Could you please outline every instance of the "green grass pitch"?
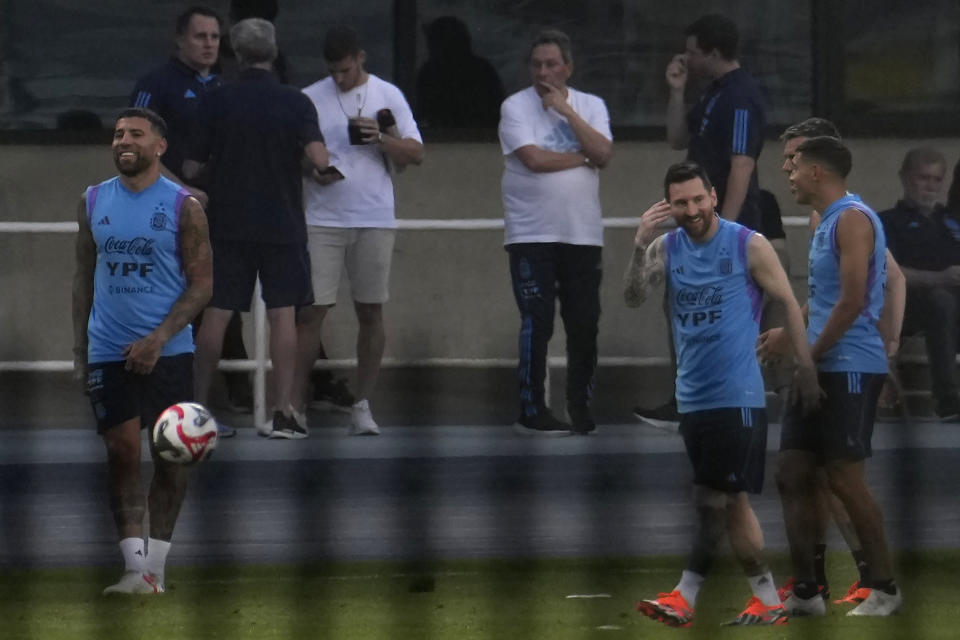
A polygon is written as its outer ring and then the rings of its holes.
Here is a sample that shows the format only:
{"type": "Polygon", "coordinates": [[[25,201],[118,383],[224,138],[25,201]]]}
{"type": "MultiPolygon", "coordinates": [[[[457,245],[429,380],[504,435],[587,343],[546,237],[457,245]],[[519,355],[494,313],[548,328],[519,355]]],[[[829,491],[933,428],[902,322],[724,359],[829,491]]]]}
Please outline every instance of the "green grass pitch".
{"type": "MultiPolygon", "coordinates": [[[[636,614],[634,602],[674,587],[684,561],[676,557],[538,560],[479,560],[420,563],[337,563],[296,566],[246,566],[170,567],[167,578],[168,593],[158,596],[100,596],[101,589],[119,576],[117,569],[5,570],[0,576],[0,638],[49,640],[116,639],[252,639],[421,640],[707,638],[784,638],[862,640],[960,638],[960,613],[955,586],[960,560],[960,551],[937,551],[898,555],[898,580],[905,593],[905,610],[891,619],[845,618],[846,607],[831,605],[826,618],[792,620],[787,627],[721,628],[720,623],[737,615],[750,594],[747,583],[729,558],[719,560],[703,590],[691,629],[670,629],[636,614]]],[[[841,596],[856,576],[849,555],[835,552],[828,559],[834,597],[841,596]]],[[[786,557],[773,555],[773,568],[778,581],[787,577],[786,557]]]]}

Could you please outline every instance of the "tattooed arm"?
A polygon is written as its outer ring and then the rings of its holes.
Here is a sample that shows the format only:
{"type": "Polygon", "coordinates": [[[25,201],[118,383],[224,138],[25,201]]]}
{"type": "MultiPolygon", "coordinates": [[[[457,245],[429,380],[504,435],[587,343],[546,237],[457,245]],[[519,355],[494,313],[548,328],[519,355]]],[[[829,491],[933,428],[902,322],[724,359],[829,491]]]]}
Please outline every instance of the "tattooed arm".
{"type": "Polygon", "coordinates": [[[662,235],[653,241],[648,247],[636,246],[624,278],[624,299],[627,307],[639,307],[646,301],[651,288],[658,286],[664,281],[664,239],[662,235]]]}
{"type": "Polygon", "coordinates": [[[190,196],[184,199],[180,212],[179,235],[179,248],[183,270],[186,276],[187,287],[171,308],[168,314],[157,328],[145,337],[131,344],[125,351],[126,369],[142,374],[151,373],[167,341],[191,322],[208,303],[212,294],[212,256],[205,213],[197,200],[190,196]]]}
{"type": "Polygon", "coordinates": [[[647,298],[650,287],[660,285],[664,280],[665,257],[663,236],[661,235],[664,223],[671,219],[670,206],[665,200],[661,200],[650,207],[641,217],[641,221],[634,239],[634,250],[624,278],[624,297],[627,307],[639,307],[647,298]]]}
{"type": "Polygon", "coordinates": [[[93,301],[94,279],[97,251],[87,217],[86,204],[86,194],[81,196],[76,212],[79,232],[75,242],[75,251],[76,263],[72,289],[72,310],[74,341],[74,380],[84,385],[86,376],[88,336],[87,331],[88,321],[93,301]]]}

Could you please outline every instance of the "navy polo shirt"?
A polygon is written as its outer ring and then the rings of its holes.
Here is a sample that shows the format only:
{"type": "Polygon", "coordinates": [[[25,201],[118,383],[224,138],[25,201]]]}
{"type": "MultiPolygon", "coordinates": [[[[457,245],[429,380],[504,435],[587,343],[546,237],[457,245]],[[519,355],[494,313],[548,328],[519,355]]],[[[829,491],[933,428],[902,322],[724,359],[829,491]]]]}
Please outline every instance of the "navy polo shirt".
{"type": "MultiPolygon", "coordinates": [[[[765,124],[765,109],[762,94],[750,74],[742,68],[738,68],[713,81],[700,100],[686,116],[689,134],[687,159],[702,165],[717,192],[718,200],[718,211],[722,208],[726,186],[730,173],[732,155],[747,155],[757,160],[762,150],[765,124]]],[[[759,229],[760,221],[759,189],[756,170],[754,170],[744,204],[737,221],[752,229],[759,229]]]]}
{"type": "Polygon", "coordinates": [[[140,78],[137,82],[130,99],[130,106],[148,108],[159,114],[167,122],[167,149],[162,158],[163,164],[175,175],[182,180],[183,162],[188,152],[188,140],[195,127],[199,99],[209,91],[219,87],[222,83],[220,77],[216,75],[200,76],[195,70],[173,56],[165,65],[140,78]]]}
{"type": "Polygon", "coordinates": [[[940,271],[954,265],[960,265],[960,214],[951,211],[938,204],[929,215],[925,215],[901,199],[895,207],[878,214],[883,224],[888,247],[899,264],[908,268],[931,271],[940,271]]]}
{"type": "Polygon", "coordinates": [[[302,161],[305,146],[312,141],[323,141],[314,104],[298,89],[282,84],[271,72],[259,69],[246,69],[236,80],[209,93],[201,103],[196,130],[189,157],[207,164],[210,173],[208,214],[211,237],[225,240],[276,244],[305,243],[307,238],[302,201],[302,161]]]}

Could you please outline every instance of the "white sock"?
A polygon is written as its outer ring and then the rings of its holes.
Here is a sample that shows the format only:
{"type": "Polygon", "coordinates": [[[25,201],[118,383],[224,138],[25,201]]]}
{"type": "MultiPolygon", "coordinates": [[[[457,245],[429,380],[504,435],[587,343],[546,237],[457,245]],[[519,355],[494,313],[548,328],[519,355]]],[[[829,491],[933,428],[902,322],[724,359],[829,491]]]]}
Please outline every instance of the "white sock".
{"type": "Polygon", "coordinates": [[[701,586],[704,580],[704,576],[688,570],[684,570],[681,575],[681,579],[675,589],[679,591],[690,607],[694,607],[701,586]]]}
{"type": "Polygon", "coordinates": [[[755,576],[748,576],[748,580],[754,595],[766,606],[772,606],[779,605],[780,601],[777,593],[772,573],[768,572],[755,576]]]}
{"type": "Polygon", "coordinates": [[[144,539],[137,537],[130,537],[119,540],[119,545],[125,564],[125,571],[134,571],[143,572],[145,565],[145,560],[144,539]]]}
{"type": "Polygon", "coordinates": [[[148,572],[154,575],[159,579],[161,583],[163,582],[166,558],[171,546],[170,542],[152,538],[149,538],[148,545],[148,554],[146,560],[146,568],[148,572]]]}

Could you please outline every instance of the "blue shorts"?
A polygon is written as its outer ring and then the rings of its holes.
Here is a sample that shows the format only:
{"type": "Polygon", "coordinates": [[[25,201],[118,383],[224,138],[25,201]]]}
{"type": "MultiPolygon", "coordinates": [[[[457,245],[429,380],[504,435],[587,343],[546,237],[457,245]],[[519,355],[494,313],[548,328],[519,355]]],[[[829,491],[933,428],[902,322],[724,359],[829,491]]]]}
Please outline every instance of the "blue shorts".
{"type": "Polygon", "coordinates": [[[168,407],[179,402],[193,401],[193,353],[187,353],[159,358],[152,372],[146,376],[125,370],[125,361],[92,363],[88,366],[87,391],[97,423],[97,431],[101,434],[109,429],[138,416],[141,421],[141,428],[151,428],[161,413],[168,407]]]}
{"type": "Polygon", "coordinates": [[[831,459],[862,460],[872,455],[871,441],[877,404],[887,374],[848,372],[818,372],[818,380],[827,397],[822,400],[819,409],[806,416],[802,415],[799,406],[793,405],[785,408],[782,424],[780,451],[799,450],[815,453],[820,463],[831,459]]]}
{"type": "Polygon", "coordinates": [[[264,303],[268,309],[288,307],[298,308],[312,304],[314,300],[311,279],[310,259],[306,243],[296,244],[270,244],[212,239],[213,263],[213,294],[209,305],[219,309],[248,312],[256,280],[259,275],[264,303]]]}
{"type": "Polygon", "coordinates": [[[719,408],[681,414],[679,428],[694,470],[694,483],[727,493],[748,492],[758,494],[762,491],[765,469],[767,433],[767,416],[765,408],[719,408]]]}

